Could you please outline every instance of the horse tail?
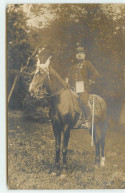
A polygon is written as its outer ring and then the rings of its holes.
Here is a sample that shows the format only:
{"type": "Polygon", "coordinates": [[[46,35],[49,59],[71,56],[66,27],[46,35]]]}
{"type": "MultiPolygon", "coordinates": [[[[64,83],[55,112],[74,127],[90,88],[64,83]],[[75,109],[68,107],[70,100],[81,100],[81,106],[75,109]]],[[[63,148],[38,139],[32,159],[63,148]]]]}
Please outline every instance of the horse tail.
{"type": "Polygon", "coordinates": [[[102,128],[101,134],[101,138],[103,142],[105,139],[106,132],[108,125],[108,118],[107,105],[104,99],[101,98],[100,106],[102,114],[101,125],[101,130],[102,128]]]}
{"type": "Polygon", "coordinates": [[[107,117],[107,105],[105,101],[103,101],[105,100],[100,97],[101,101],[100,102],[100,107],[101,111],[102,121],[105,121],[107,117]]]}
{"type": "MultiPolygon", "coordinates": [[[[106,130],[108,125],[108,117],[107,113],[108,115],[107,110],[107,105],[104,99],[98,95],[90,94],[93,96],[95,96],[96,100],[95,98],[96,103],[98,106],[99,107],[95,107],[95,116],[96,114],[98,118],[99,117],[102,128],[102,129],[106,130]]],[[[105,132],[104,130],[103,132],[105,132]]]]}

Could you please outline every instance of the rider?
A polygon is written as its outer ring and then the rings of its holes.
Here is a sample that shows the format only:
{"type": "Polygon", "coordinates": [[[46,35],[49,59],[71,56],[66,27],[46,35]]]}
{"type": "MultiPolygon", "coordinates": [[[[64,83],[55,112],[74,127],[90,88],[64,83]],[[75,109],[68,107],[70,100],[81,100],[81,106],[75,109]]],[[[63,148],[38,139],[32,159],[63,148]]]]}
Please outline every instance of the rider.
{"type": "Polygon", "coordinates": [[[76,93],[79,94],[80,99],[83,110],[85,114],[85,121],[82,125],[82,127],[87,128],[89,128],[90,123],[90,119],[91,115],[89,105],[88,107],[89,89],[89,85],[94,84],[95,84],[95,79],[100,76],[99,74],[93,65],[89,61],[85,60],[85,51],[83,47],[77,47],[76,50],[76,55],[77,65],[76,63],[73,67],[72,65],[68,78],[69,83],[71,87],[75,87],[76,93]]]}

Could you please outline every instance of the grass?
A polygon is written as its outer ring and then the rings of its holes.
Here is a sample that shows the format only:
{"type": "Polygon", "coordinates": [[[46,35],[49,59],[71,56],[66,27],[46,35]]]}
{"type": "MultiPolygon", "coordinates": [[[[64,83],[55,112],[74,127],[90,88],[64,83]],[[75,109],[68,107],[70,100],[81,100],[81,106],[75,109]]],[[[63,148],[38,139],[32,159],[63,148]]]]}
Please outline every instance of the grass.
{"type": "Polygon", "coordinates": [[[26,119],[21,111],[11,111],[8,116],[8,188],[11,189],[40,189],[38,190],[45,189],[125,189],[125,133],[123,129],[122,131],[116,130],[107,130],[106,139],[105,155],[106,159],[106,163],[105,167],[101,168],[102,167],[96,168],[94,166],[95,151],[94,147],[91,147],[91,138],[89,134],[86,130],[71,130],[71,134],[69,143],[68,160],[68,169],[66,178],[62,178],[59,176],[52,176],[51,172],[54,167],[55,149],[55,142],[53,133],[51,125],[47,123],[43,124],[37,121],[34,121],[30,119],[26,119]]]}

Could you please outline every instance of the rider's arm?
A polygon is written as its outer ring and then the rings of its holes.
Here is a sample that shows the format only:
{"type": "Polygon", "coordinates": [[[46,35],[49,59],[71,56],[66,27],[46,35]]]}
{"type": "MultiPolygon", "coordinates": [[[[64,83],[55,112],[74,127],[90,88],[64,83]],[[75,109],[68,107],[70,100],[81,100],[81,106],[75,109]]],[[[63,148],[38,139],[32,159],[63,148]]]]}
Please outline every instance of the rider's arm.
{"type": "Polygon", "coordinates": [[[100,77],[101,77],[97,70],[96,69],[92,64],[92,63],[88,61],[87,64],[87,66],[89,74],[89,79],[90,81],[94,81],[100,77]]]}

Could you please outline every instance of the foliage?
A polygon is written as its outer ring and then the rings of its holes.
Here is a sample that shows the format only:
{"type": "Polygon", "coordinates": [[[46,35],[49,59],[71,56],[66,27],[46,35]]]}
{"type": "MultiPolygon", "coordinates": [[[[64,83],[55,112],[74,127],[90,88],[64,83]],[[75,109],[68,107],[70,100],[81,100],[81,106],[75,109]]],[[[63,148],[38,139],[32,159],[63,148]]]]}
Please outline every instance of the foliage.
{"type": "Polygon", "coordinates": [[[8,61],[8,68],[11,69],[19,69],[26,64],[27,59],[31,53],[32,51],[30,44],[29,46],[28,32],[28,28],[26,25],[26,21],[27,19],[22,9],[21,10],[19,5],[13,5],[12,7],[8,7],[7,12],[7,37],[8,61]]]}
{"type": "Polygon", "coordinates": [[[93,92],[94,92],[104,97],[110,104],[121,99],[124,95],[123,86],[123,76],[124,58],[125,49],[124,45],[125,39],[125,28],[124,24],[125,14],[125,8],[124,4],[119,5],[115,4],[30,4],[26,5],[20,5],[17,12],[9,13],[8,22],[8,43],[12,42],[11,45],[12,50],[10,62],[13,60],[16,61],[16,65],[21,66],[19,62],[24,62],[29,53],[30,53],[28,43],[33,48],[38,46],[45,48],[43,54],[43,61],[45,62],[49,55],[53,56],[51,63],[63,78],[67,76],[69,69],[75,62],[75,49],[78,43],[84,47],[86,52],[86,58],[91,61],[102,76],[95,87],[93,92]],[[26,40],[28,36],[30,40],[26,40]],[[18,23],[19,26],[14,25],[18,23]],[[22,47],[23,43],[25,47],[22,47]],[[16,56],[16,59],[12,58],[16,56]]]}
{"type": "MultiPolygon", "coordinates": [[[[118,99],[123,96],[122,89],[123,88],[122,83],[123,77],[122,73],[124,62],[124,51],[125,31],[124,27],[125,11],[125,6],[123,5],[120,6],[111,4],[103,5],[105,4],[54,4],[48,5],[46,9],[51,16],[45,24],[44,17],[42,21],[42,16],[45,16],[45,5],[39,4],[33,5],[31,10],[34,16],[41,16],[41,21],[37,25],[36,31],[34,26],[34,30],[35,34],[38,39],[35,43],[39,42],[42,46],[46,48],[46,55],[53,54],[53,61],[52,63],[60,74],[65,77],[69,70],[70,66],[75,63],[75,53],[74,55],[75,48],[78,42],[85,47],[87,57],[95,66],[102,76],[101,80],[99,82],[101,86],[97,85],[95,91],[100,94],[107,99],[113,100],[117,98],[118,99]]],[[[32,35],[32,40],[34,39],[32,35]]]]}
{"type": "Polygon", "coordinates": [[[22,86],[21,77],[19,77],[19,74],[21,67],[26,65],[27,59],[29,56],[30,54],[31,56],[32,49],[31,45],[29,43],[28,31],[28,27],[26,25],[27,18],[20,6],[21,5],[9,5],[7,9],[7,42],[8,68],[8,95],[13,84],[15,78],[18,76],[18,81],[17,79],[16,85],[13,92],[10,102],[10,106],[11,106],[14,108],[21,108],[22,106],[22,100],[24,97],[24,88],[26,88],[22,86]]]}

